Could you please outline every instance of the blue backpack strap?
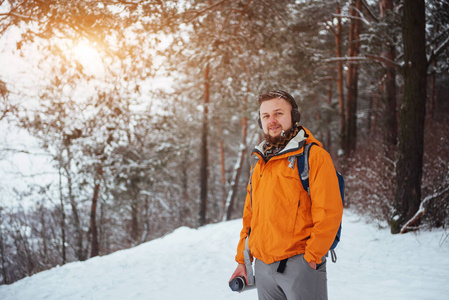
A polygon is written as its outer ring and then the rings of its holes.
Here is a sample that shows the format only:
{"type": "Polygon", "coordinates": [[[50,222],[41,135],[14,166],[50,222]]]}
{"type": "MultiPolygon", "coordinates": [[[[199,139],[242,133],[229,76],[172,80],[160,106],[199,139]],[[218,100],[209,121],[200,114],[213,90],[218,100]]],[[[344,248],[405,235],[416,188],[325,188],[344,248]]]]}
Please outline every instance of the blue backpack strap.
{"type": "MultiPolygon", "coordinates": [[[[342,175],[342,174],[337,171],[337,175],[339,186],[341,199],[344,207],[344,190],[345,188],[344,179],[342,175]]],[[[340,240],[342,227],[340,223],[340,226],[334,241],[330,249],[331,249],[332,252],[334,248],[335,249],[338,244],[340,240]]]]}
{"type": "Polygon", "coordinates": [[[303,186],[304,190],[308,192],[310,197],[309,178],[309,163],[308,159],[310,151],[311,146],[315,144],[316,143],[308,143],[310,144],[305,144],[303,152],[303,154],[298,157],[297,161],[297,165],[300,179],[303,186]]]}
{"type": "MultiPolygon", "coordinates": [[[[311,146],[317,143],[312,143],[304,145],[303,155],[299,156],[297,160],[297,164],[299,175],[303,188],[308,192],[310,197],[309,176],[309,162],[308,160],[311,146]]],[[[340,240],[341,232],[341,223],[338,232],[330,249],[331,257],[333,262],[336,263],[337,257],[334,250],[338,244],[340,240]]],[[[337,171],[337,176],[339,184],[341,199],[344,206],[344,180],[342,175],[337,171]]]]}

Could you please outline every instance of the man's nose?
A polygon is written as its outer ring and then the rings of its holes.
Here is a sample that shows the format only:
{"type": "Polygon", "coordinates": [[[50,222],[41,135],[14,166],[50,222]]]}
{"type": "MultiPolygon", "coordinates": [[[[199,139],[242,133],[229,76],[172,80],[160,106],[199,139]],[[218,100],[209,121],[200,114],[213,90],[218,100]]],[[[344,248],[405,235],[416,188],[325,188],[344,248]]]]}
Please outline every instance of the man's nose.
{"type": "Polygon", "coordinates": [[[273,116],[270,116],[268,122],[269,124],[276,123],[277,123],[277,119],[273,116]]]}

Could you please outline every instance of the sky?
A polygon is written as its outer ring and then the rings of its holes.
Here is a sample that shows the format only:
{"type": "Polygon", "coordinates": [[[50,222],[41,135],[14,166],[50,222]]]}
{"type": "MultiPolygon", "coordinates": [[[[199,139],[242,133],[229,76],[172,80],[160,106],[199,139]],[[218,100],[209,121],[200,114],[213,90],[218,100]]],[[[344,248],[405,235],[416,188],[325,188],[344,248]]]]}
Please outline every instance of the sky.
{"type": "MultiPolygon", "coordinates": [[[[193,229],[182,227],[163,237],[130,249],[120,251],[101,257],[96,257],[83,262],[74,262],[45,271],[6,286],[0,286],[0,300],[76,299],[125,299],[178,300],[229,299],[242,300],[257,299],[256,290],[251,290],[241,293],[232,292],[228,286],[228,281],[236,266],[234,259],[242,221],[238,219],[193,229]]],[[[337,263],[327,262],[329,300],[389,300],[422,300],[449,299],[449,233],[442,230],[425,231],[400,235],[391,235],[388,228],[380,229],[378,225],[369,224],[361,217],[348,209],[344,213],[342,239],[336,250],[338,258],[337,263]]]]}

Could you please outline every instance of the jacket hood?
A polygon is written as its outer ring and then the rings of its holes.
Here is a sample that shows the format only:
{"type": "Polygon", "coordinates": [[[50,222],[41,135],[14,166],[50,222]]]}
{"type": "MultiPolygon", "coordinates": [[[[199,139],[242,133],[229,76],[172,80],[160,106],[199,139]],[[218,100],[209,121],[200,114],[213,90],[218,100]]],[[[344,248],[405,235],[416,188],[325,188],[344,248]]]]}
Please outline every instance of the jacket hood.
{"type": "MultiPolygon", "coordinates": [[[[305,140],[306,145],[307,144],[311,143],[315,143],[320,147],[322,147],[322,145],[312,134],[309,130],[302,126],[301,126],[299,131],[296,136],[291,139],[283,150],[276,154],[276,156],[300,150],[302,147],[301,142],[305,140]]],[[[266,142],[265,140],[255,147],[255,148],[252,153],[253,154],[257,154],[263,157],[264,157],[264,153],[263,149],[266,142]]]]}

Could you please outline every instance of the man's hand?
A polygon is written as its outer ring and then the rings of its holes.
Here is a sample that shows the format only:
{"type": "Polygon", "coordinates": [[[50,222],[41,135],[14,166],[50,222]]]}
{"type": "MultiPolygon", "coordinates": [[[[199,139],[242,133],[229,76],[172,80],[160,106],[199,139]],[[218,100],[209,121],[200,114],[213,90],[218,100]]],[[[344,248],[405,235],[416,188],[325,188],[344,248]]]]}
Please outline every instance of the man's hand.
{"type": "Polygon", "coordinates": [[[314,262],[308,262],[309,266],[313,269],[316,270],[316,268],[317,264],[314,262]]]}
{"type": "Polygon", "coordinates": [[[245,279],[246,280],[246,284],[248,284],[247,274],[246,270],[246,266],[243,264],[238,264],[237,268],[236,269],[232,275],[229,281],[229,282],[236,277],[241,276],[243,276],[245,279]]]}

